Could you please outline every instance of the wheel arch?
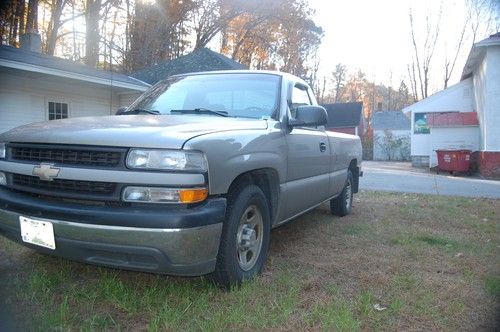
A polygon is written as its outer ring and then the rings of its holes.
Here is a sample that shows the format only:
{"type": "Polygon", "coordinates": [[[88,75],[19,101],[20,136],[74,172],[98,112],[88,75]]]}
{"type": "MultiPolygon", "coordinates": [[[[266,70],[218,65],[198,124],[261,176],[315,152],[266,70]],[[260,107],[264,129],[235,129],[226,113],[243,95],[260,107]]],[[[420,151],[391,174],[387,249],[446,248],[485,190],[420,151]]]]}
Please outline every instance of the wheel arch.
{"type": "Polygon", "coordinates": [[[358,166],[358,160],[356,159],[352,159],[350,163],[348,168],[351,172],[353,177],[353,193],[358,193],[359,191],[359,187],[360,169],[358,166]]]}
{"type": "Polygon", "coordinates": [[[231,183],[228,190],[227,195],[228,200],[231,200],[234,195],[244,186],[253,184],[259,187],[263,192],[268,203],[271,220],[271,224],[273,224],[277,215],[279,202],[280,188],[280,184],[278,171],[272,168],[263,168],[259,169],[256,169],[244,172],[235,177],[231,183]]]}

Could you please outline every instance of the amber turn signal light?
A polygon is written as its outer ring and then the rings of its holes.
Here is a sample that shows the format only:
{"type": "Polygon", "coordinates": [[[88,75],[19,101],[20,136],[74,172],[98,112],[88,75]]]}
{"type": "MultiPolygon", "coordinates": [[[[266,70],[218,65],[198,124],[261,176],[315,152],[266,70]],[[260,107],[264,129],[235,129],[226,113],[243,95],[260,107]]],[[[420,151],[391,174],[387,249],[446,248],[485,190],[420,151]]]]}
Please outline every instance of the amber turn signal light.
{"type": "Polygon", "coordinates": [[[193,189],[183,189],[179,190],[179,201],[182,203],[193,203],[200,202],[206,199],[208,195],[208,190],[205,188],[195,188],[193,189]]]}

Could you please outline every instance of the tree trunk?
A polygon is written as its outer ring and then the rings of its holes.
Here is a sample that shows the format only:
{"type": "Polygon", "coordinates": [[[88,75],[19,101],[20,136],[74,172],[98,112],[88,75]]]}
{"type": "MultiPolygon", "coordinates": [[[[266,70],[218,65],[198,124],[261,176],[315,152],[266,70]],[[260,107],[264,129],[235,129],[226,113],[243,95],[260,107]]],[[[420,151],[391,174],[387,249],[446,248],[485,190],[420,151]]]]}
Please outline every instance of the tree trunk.
{"type": "Polygon", "coordinates": [[[16,3],[16,9],[14,17],[14,21],[12,33],[10,37],[10,44],[14,46],[17,42],[17,37],[24,33],[24,8],[25,4],[24,0],[18,0],[16,3]]]}
{"type": "Polygon", "coordinates": [[[113,24],[109,42],[109,70],[113,71],[113,65],[112,67],[113,61],[113,51],[115,42],[114,41],[116,33],[116,23],[117,19],[118,11],[115,11],[113,19],[113,24]]]}
{"type": "Polygon", "coordinates": [[[100,36],[99,31],[99,14],[101,6],[101,0],[86,0],[86,9],[85,13],[86,29],[85,59],[85,63],[90,66],[96,67],[97,65],[99,53],[99,40],[100,36]]]}
{"type": "Polygon", "coordinates": [[[25,1],[23,0],[19,2],[20,4],[19,24],[19,35],[21,35],[25,33],[25,18],[26,8],[25,1]]]}
{"type": "Polygon", "coordinates": [[[61,15],[66,2],[65,0],[54,0],[52,7],[51,17],[47,33],[47,46],[46,53],[50,55],[54,55],[58,34],[59,29],[61,24],[61,15]]]}
{"type": "Polygon", "coordinates": [[[38,33],[38,0],[29,0],[28,5],[28,12],[25,31],[28,33],[38,33]]]}

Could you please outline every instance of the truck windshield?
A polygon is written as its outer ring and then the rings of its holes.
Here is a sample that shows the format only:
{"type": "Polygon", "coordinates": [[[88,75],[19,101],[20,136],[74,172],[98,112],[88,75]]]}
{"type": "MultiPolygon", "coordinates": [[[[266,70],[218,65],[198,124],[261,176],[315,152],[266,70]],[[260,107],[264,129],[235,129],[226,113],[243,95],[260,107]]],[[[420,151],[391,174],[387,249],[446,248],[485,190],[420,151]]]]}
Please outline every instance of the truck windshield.
{"type": "Polygon", "coordinates": [[[173,114],[177,115],[188,114],[215,116],[220,115],[232,117],[265,118],[272,117],[277,110],[280,81],[280,76],[269,74],[233,74],[208,74],[174,77],[159,82],[132,104],[128,109],[132,113],[136,110],[141,110],[141,114],[173,114]]]}

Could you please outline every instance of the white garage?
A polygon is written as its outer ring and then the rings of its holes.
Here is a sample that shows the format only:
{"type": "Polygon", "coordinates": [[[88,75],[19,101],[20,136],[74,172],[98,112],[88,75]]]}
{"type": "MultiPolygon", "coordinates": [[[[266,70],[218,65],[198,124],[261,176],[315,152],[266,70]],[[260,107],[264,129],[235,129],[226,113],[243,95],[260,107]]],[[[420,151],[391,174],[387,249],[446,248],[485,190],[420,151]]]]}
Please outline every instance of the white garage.
{"type": "Polygon", "coordinates": [[[34,122],[73,117],[108,115],[113,114],[121,107],[127,106],[150,86],[146,83],[125,75],[96,69],[73,61],[3,45],[0,48],[0,133],[21,125],[34,122]]]}

